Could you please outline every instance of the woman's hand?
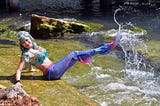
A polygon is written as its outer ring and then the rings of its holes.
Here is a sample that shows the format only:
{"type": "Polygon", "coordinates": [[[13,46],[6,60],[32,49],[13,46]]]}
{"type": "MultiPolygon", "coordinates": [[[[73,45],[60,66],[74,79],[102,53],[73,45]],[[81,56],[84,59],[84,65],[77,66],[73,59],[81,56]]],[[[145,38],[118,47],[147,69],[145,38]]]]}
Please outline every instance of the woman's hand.
{"type": "Polygon", "coordinates": [[[23,87],[23,83],[22,85],[21,82],[18,82],[14,85],[18,86],[23,87]]]}

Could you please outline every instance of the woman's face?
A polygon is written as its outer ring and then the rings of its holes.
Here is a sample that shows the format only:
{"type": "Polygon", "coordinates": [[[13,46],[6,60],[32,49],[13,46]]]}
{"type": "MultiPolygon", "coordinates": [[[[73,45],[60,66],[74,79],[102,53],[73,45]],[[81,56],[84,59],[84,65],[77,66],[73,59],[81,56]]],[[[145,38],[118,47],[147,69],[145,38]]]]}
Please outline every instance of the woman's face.
{"type": "Polygon", "coordinates": [[[23,43],[22,41],[22,45],[23,47],[28,49],[33,48],[33,45],[31,39],[29,37],[25,37],[23,43]]]}

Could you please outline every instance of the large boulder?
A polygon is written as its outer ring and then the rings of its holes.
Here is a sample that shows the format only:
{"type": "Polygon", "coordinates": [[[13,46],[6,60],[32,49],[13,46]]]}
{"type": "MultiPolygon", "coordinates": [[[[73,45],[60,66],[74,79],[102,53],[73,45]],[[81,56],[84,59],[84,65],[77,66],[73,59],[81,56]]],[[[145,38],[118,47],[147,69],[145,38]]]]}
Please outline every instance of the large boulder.
{"type": "Polygon", "coordinates": [[[74,33],[79,33],[87,31],[90,28],[86,25],[81,23],[75,22],[72,21],[72,22],[62,20],[53,18],[51,18],[43,16],[35,15],[37,14],[32,14],[31,19],[31,28],[30,32],[35,38],[46,37],[54,37],[61,36],[65,35],[63,34],[67,32],[74,33]]]}
{"type": "Polygon", "coordinates": [[[13,85],[15,86],[4,88],[6,89],[0,89],[0,106],[41,106],[41,105],[37,99],[36,98],[29,95],[19,86],[13,85]]]}

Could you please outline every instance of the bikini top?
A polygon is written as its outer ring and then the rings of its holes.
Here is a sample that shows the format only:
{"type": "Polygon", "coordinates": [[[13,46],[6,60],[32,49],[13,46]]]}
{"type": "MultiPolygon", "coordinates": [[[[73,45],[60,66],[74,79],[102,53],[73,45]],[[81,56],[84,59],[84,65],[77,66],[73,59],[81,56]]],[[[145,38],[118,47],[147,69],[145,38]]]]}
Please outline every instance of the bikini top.
{"type": "Polygon", "coordinates": [[[38,53],[36,50],[36,52],[33,50],[29,50],[28,52],[28,56],[27,54],[28,59],[24,59],[27,61],[25,62],[30,62],[31,63],[32,62],[32,58],[30,57],[30,53],[31,54],[35,55],[35,58],[33,63],[31,64],[33,65],[42,64],[44,61],[48,56],[48,51],[47,53],[46,49],[42,48],[42,51],[38,51],[38,53]]]}

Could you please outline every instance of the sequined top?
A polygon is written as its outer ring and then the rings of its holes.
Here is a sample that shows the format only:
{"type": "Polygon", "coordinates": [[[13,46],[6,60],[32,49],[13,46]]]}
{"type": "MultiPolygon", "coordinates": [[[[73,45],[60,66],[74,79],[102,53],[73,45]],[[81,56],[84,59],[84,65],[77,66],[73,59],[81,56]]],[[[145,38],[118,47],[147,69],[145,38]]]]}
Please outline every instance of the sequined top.
{"type": "Polygon", "coordinates": [[[32,50],[30,50],[26,53],[23,55],[23,56],[25,60],[25,61],[29,63],[29,62],[33,64],[32,65],[42,64],[46,58],[47,56],[48,58],[48,51],[47,53],[46,49],[43,48],[43,51],[36,52],[32,50]],[[31,58],[30,54],[36,55],[35,56],[34,62],[32,62],[32,58],[31,58]]]}

